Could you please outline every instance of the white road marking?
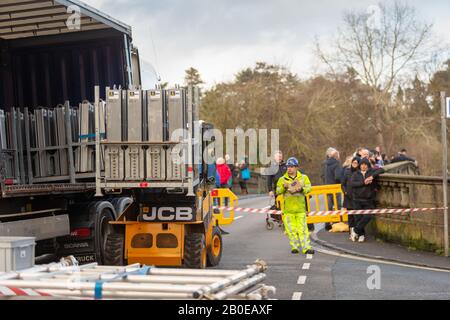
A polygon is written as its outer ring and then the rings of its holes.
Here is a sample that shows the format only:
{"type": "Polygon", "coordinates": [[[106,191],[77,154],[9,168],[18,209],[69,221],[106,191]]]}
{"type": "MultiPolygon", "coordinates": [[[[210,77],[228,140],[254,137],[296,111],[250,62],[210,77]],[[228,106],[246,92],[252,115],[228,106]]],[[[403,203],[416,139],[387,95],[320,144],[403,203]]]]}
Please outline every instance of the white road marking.
{"type": "Polygon", "coordinates": [[[309,254],[307,254],[306,259],[311,260],[313,259],[313,255],[309,254]]]}
{"type": "Polygon", "coordinates": [[[294,292],[292,298],[292,300],[301,300],[302,296],[302,292],[294,292]]]}
{"type": "Polygon", "coordinates": [[[304,263],[302,267],[303,270],[309,270],[311,265],[310,263],[304,263]]]}
{"type": "Polygon", "coordinates": [[[244,217],[242,216],[238,216],[234,218],[234,220],[238,220],[244,217]]]}
{"type": "Polygon", "coordinates": [[[321,253],[339,257],[368,262],[374,262],[382,264],[399,266],[408,268],[424,270],[441,272],[450,273],[450,270],[441,269],[428,267],[417,266],[399,263],[386,261],[382,260],[365,258],[336,252],[329,250],[321,249],[316,250],[321,253]]]}
{"type": "Polygon", "coordinates": [[[307,276],[299,276],[297,283],[297,284],[302,285],[306,283],[307,276]]]}

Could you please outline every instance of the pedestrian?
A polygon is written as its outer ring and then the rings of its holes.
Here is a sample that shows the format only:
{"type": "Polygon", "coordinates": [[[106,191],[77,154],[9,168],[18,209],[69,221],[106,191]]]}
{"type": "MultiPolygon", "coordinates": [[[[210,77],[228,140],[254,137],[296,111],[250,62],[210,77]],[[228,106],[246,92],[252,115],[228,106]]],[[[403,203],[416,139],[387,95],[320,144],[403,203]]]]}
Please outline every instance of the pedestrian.
{"type": "Polygon", "coordinates": [[[231,158],[228,153],[227,155],[226,153],[225,158],[226,164],[227,164],[229,168],[231,173],[230,188],[232,191],[233,189],[234,176],[233,173],[235,168],[233,162],[232,163],[231,158]]]}
{"type": "Polygon", "coordinates": [[[352,163],[352,161],[354,157],[350,156],[346,157],[345,161],[342,165],[342,166],[345,170],[345,168],[350,168],[352,163]]]}
{"type": "Polygon", "coordinates": [[[270,197],[274,197],[275,195],[278,180],[286,173],[287,169],[286,163],[285,163],[283,159],[283,155],[282,151],[277,150],[274,154],[274,159],[275,161],[270,168],[270,175],[267,176],[267,187],[269,194],[270,197]]]}
{"type": "Polygon", "coordinates": [[[230,169],[230,170],[232,173],[234,169],[234,165],[233,162],[232,162],[230,157],[229,154],[226,154],[225,156],[225,160],[227,164],[230,169]]]}
{"type": "Polygon", "coordinates": [[[356,157],[361,158],[361,151],[365,148],[359,147],[358,147],[353,155],[353,157],[356,157]]]}
{"type": "Polygon", "coordinates": [[[374,152],[370,152],[369,158],[370,164],[371,162],[371,167],[374,169],[378,169],[383,167],[377,159],[377,157],[375,153],[374,152]]]}
{"type": "MultiPolygon", "coordinates": [[[[216,188],[231,188],[232,184],[232,174],[224,158],[220,157],[216,160],[216,163],[215,184],[216,188]]],[[[218,200],[220,199],[216,198],[215,201],[214,205],[217,206],[219,205],[218,200]]],[[[228,198],[225,198],[224,205],[227,206],[228,204],[228,198]]]]}
{"type": "MultiPolygon", "coordinates": [[[[333,148],[327,149],[327,158],[326,163],[324,169],[325,170],[323,174],[325,178],[325,185],[332,185],[341,184],[342,173],[343,169],[340,160],[340,155],[338,151],[333,148]]],[[[337,203],[334,203],[334,197],[332,193],[327,195],[328,210],[341,210],[341,203],[342,199],[340,194],[337,194],[336,199],[337,203]]],[[[332,226],[331,223],[325,223],[325,230],[331,230],[332,226]]]]}
{"type": "MultiPolygon", "coordinates": [[[[351,168],[352,162],[352,161],[355,156],[350,156],[346,157],[345,161],[342,165],[341,177],[340,179],[341,183],[341,187],[343,183],[345,178],[345,175],[347,171],[346,169],[347,169],[351,168]]],[[[345,206],[342,207],[345,208],[345,206]]]]}
{"type": "Polygon", "coordinates": [[[340,153],[335,149],[333,148],[328,150],[331,152],[327,155],[327,159],[325,162],[325,166],[324,168],[325,170],[323,174],[325,178],[325,184],[328,185],[339,184],[341,183],[341,179],[343,168],[340,162],[340,153]]]}
{"type": "Polygon", "coordinates": [[[301,247],[303,254],[314,254],[309,237],[309,233],[307,225],[306,208],[306,196],[311,190],[311,183],[308,177],[298,170],[299,164],[298,160],[295,158],[290,158],[287,162],[287,173],[279,179],[277,183],[277,195],[283,195],[284,199],[283,220],[286,233],[289,237],[291,248],[291,253],[298,254],[301,247]]]}
{"type": "Polygon", "coordinates": [[[322,184],[327,184],[326,181],[327,180],[326,178],[327,164],[329,159],[332,158],[333,153],[337,151],[335,148],[334,148],[331,147],[326,150],[326,159],[322,162],[321,167],[321,176],[322,184]]]}
{"type": "MultiPolygon", "coordinates": [[[[353,174],[359,169],[359,165],[360,159],[359,157],[353,157],[349,167],[345,168],[344,172],[344,176],[342,182],[342,189],[344,194],[344,198],[343,207],[348,211],[356,209],[353,203],[352,193],[351,180],[353,174]]],[[[354,219],[354,215],[348,215],[348,221],[349,229],[352,230],[355,226],[354,219]]]]}
{"type": "Polygon", "coordinates": [[[246,195],[248,194],[247,183],[248,180],[250,180],[251,176],[250,170],[248,165],[245,159],[243,159],[240,164],[238,164],[239,173],[239,177],[238,179],[241,190],[241,194],[246,195]]]}
{"type": "Polygon", "coordinates": [[[407,151],[406,149],[402,149],[398,154],[398,156],[393,159],[392,159],[391,163],[395,163],[407,161],[413,162],[417,165],[416,166],[418,165],[416,160],[412,158],[407,155],[407,151]]]}
{"type": "Polygon", "coordinates": [[[232,177],[231,171],[224,158],[221,157],[216,160],[216,187],[219,188],[229,188],[231,187],[232,177]]]}
{"type": "Polygon", "coordinates": [[[390,161],[387,155],[388,154],[382,154],[382,157],[384,165],[389,165],[390,163],[390,161]]]}
{"type": "Polygon", "coordinates": [[[384,167],[385,165],[383,157],[381,151],[381,147],[377,146],[373,152],[375,155],[376,160],[376,164],[380,167],[384,167]]]}
{"type": "MultiPolygon", "coordinates": [[[[371,164],[368,158],[361,158],[359,165],[359,169],[352,175],[350,184],[351,188],[351,194],[355,211],[357,210],[375,209],[376,187],[376,180],[379,175],[385,172],[383,168],[375,169],[371,168],[371,164]]],[[[363,214],[365,215],[356,215],[354,218],[354,226],[351,230],[351,239],[354,243],[356,241],[365,242],[365,228],[372,218],[372,215],[363,214]]]]}
{"type": "Polygon", "coordinates": [[[368,159],[370,155],[370,151],[366,148],[362,148],[359,154],[360,154],[360,158],[363,159],[361,158],[366,158],[368,159]]]}
{"type": "Polygon", "coordinates": [[[208,182],[214,182],[216,178],[216,161],[214,153],[215,152],[211,149],[209,149],[208,152],[208,156],[209,158],[207,164],[207,178],[208,182]]]}

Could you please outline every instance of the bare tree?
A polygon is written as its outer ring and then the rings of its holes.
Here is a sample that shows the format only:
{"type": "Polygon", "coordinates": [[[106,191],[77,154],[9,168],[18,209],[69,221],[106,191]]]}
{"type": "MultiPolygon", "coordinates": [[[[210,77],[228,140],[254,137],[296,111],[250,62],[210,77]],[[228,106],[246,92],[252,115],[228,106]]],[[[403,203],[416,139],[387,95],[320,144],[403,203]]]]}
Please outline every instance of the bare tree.
{"type": "Polygon", "coordinates": [[[383,129],[390,125],[389,107],[395,90],[405,79],[410,78],[411,74],[419,72],[430,62],[434,61],[437,49],[431,31],[432,25],[419,21],[416,15],[415,9],[407,4],[397,1],[372,7],[366,12],[349,12],[344,15],[343,27],[339,29],[330,51],[326,52],[316,40],[316,51],[319,59],[327,65],[331,73],[336,76],[341,73],[351,70],[363,84],[371,88],[374,108],[374,120],[372,124],[375,130],[378,144],[384,145],[383,129]]]}

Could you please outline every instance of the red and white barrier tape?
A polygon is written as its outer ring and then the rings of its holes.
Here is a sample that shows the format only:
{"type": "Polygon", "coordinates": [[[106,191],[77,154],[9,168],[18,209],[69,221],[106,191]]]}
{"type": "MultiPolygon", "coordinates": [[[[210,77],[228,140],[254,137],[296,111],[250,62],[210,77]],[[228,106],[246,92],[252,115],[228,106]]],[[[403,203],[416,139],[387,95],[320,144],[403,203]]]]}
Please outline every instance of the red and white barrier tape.
{"type": "MultiPolygon", "coordinates": [[[[315,211],[308,213],[308,216],[319,216],[342,215],[346,215],[344,214],[353,215],[378,214],[400,214],[413,213],[433,211],[439,210],[443,210],[445,208],[410,208],[406,209],[381,209],[359,210],[354,210],[346,211],[348,210],[326,211],[315,211]]],[[[230,207],[214,207],[214,209],[239,212],[250,213],[255,213],[278,214],[282,214],[282,211],[277,210],[261,209],[250,208],[230,207]]]]}
{"type": "Polygon", "coordinates": [[[42,292],[30,289],[25,289],[13,287],[5,286],[0,286],[0,296],[31,296],[40,297],[38,296],[44,297],[48,297],[52,296],[52,295],[42,292]]]}

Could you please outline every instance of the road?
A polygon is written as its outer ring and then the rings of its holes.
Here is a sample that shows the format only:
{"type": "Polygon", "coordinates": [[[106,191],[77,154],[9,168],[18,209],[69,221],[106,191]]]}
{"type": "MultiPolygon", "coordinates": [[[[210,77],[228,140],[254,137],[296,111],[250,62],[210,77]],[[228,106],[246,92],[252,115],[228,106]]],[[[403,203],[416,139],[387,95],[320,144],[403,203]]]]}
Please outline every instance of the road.
{"type": "MultiPolygon", "coordinates": [[[[450,273],[388,264],[378,261],[367,261],[363,259],[342,257],[337,254],[316,245],[314,248],[324,252],[317,252],[314,256],[296,255],[291,254],[288,241],[281,228],[276,227],[271,232],[265,229],[265,214],[237,213],[235,222],[224,229],[231,234],[224,235],[224,250],[220,268],[227,269],[240,269],[260,258],[266,261],[269,267],[265,284],[275,286],[278,292],[272,297],[276,299],[291,300],[320,300],[363,299],[376,300],[419,299],[450,300],[450,273]],[[372,270],[379,273],[380,277],[375,278],[372,270]]],[[[264,208],[270,205],[268,196],[238,201],[240,207],[257,208],[264,208]]]]}

